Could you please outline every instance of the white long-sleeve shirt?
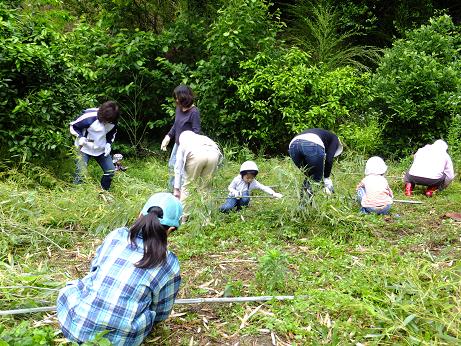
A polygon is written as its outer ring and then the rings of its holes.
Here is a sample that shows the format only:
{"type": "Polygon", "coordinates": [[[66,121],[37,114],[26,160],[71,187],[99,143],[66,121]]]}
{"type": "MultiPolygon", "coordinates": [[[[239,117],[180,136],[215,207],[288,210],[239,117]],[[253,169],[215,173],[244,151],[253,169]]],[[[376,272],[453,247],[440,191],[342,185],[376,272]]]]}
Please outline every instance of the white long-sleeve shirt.
{"type": "Polygon", "coordinates": [[[229,192],[233,195],[236,196],[240,195],[247,190],[249,194],[253,189],[259,189],[271,195],[275,194],[275,191],[271,189],[271,188],[260,183],[255,179],[250,183],[245,182],[241,176],[239,173],[232,181],[228,187],[229,192]]]}
{"type": "Polygon", "coordinates": [[[413,163],[408,173],[413,176],[431,179],[437,179],[442,178],[444,174],[446,176],[445,181],[447,183],[453,180],[454,176],[454,172],[452,160],[446,151],[446,144],[442,141],[437,141],[433,144],[424,146],[425,147],[419,149],[414,155],[413,163]]]}
{"type": "Polygon", "coordinates": [[[174,188],[180,189],[181,185],[181,180],[185,173],[185,167],[188,155],[191,153],[196,152],[210,151],[214,153],[218,153],[222,158],[222,154],[217,144],[207,136],[192,133],[188,136],[180,137],[181,141],[178,147],[174,169],[174,188]]]}
{"type": "Polygon", "coordinates": [[[98,108],[92,108],[84,111],[77,119],[70,123],[70,131],[72,135],[76,136],[75,145],[78,146],[79,137],[85,137],[87,140],[80,149],[82,152],[92,156],[98,156],[103,154],[105,150],[105,146],[107,143],[112,144],[115,138],[117,128],[115,124],[109,123],[102,123],[99,121],[97,116],[98,108]]]}

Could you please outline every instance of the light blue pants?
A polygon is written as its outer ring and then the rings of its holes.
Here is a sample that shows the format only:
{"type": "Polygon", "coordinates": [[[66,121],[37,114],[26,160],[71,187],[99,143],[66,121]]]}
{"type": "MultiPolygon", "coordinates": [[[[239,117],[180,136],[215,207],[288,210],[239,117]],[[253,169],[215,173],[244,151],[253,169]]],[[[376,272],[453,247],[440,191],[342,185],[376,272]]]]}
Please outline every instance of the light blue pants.
{"type": "MultiPolygon", "coordinates": [[[[391,209],[391,204],[388,204],[382,208],[362,207],[361,206],[360,212],[365,214],[374,213],[378,214],[379,215],[388,214],[390,209],[391,209]]],[[[360,203],[365,195],[366,193],[365,188],[361,187],[357,190],[357,198],[359,202],[360,203]]]]}
{"type": "Polygon", "coordinates": [[[241,210],[242,206],[248,206],[250,201],[249,195],[249,191],[244,191],[242,195],[242,198],[228,197],[225,202],[219,209],[222,212],[226,213],[233,209],[235,206],[237,211],[241,210]]]}
{"type": "Polygon", "coordinates": [[[172,191],[174,187],[174,176],[175,176],[174,172],[174,168],[176,160],[176,156],[178,148],[178,145],[175,143],[172,149],[168,163],[169,181],[168,180],[169,187],[172,191]]]}

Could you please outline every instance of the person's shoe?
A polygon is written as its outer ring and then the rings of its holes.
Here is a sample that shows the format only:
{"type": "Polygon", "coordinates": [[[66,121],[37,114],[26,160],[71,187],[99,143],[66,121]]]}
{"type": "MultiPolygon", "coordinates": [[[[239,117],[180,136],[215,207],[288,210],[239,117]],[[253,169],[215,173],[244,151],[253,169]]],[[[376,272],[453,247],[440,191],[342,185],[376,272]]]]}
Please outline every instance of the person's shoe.
{"type": "Polygon", "coordinates": [[[413,187],[411,183],[406,183],[405,186],[405,190],[404,194],[407,196],[411,196],[412,194],[413,187]]]}
{"type": "Polygon", "coordinates": [[[432,197],[434,192],[436,192],[438,190],[437,186],[430,186],[426,189],[425,194],[428,197],[432,197]]]}

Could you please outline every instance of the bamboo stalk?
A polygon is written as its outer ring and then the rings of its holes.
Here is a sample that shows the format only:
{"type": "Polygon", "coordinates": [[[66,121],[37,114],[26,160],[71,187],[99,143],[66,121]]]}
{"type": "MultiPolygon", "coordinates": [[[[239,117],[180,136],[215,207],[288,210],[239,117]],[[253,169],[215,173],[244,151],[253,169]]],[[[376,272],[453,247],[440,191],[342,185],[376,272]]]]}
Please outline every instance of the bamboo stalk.
{"type": "MultiPolygon", "coordinates": [[[[272,196],[250,196],[236,197],[222,196],[218,196],[220,197],[215,197],[215,199],[238,198],[237,199],[248,198],[265,199],[267,198],[278,199],[272,196]]],[[[392,201],[398,203],[417,204],[423,204],[425,203],[421,201],[405,200],[395,199],[392,201]]],[[[288,196],[285,195],[279,199],[298,199],[301,197],[299,196],[288,196]]]]}
{"type": "MultiPolygon", "coordinates": [[[[256,195],[258,196],[243,196],[239,197],[227,196],[219,196],[214,198],[217,199],[223,199],[232,198],[241,199],[246,198],[255,199],[253,198],[260,199],[267,199],[265,198],[277,199],[276,197],[270,196],[262,196],[256,195]]],[[[301,197],[297,196],[287,196],[283,195],[280,199],[284,199],[289,198],[297,199],[301,197]]]]}
{"type": "MultiPolygon", "coordinates": [[[[364,173],[348,172],[340,172],[339,175],[364,175],[364,173]]],[[[386,178],[397,179],[403,179],[404,176],[399,176],[385,175],[386,178]]]]}
{"type": "MultiPolygon", "coordinates": [[[[304,298],[308,296],[252,296],[248,297],[226,297],[204,298],[196,298],[176,299],[175,304],[187,305],[194,304],[222,303],[247,302],[255,302],[276,300],[280,301],[285,300],[292,300],[296,298],[304,298]]],[[[56,306],[46,306],[48,307],[27,308],[23,309],[7,310],[0,311],[0,316],[32,313],[41,312],[48,312],[56,310],[56,306]]]]}
{"type": "Polygon", "coordinates": [[[421,201],[406,200],[402,200],[394,199],[393,202],[401,203],[414,204],[425,204],[421,201]]]}

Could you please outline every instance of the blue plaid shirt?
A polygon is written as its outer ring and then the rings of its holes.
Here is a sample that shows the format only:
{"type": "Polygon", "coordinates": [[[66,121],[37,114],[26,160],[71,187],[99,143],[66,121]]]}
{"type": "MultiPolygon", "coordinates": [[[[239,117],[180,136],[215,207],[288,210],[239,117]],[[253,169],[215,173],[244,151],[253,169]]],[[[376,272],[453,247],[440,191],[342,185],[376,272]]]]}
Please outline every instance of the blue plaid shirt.
{"type": "Polygon", "coordinates": [[[75,280],[71,282],[59,292],[57,303],[57,315],[64,336],[72,341],[83,342],[93,339],[97,334],[103,331],[110,331],[104,336],[115,345],[140,345],[155,324],[167,318],[171,311],[180,286],[179,261],[173,253],[168,252],[166,261],[163,265],[153,268],[141,269],[134,266],[143,256],[143,242],[141,238],[137,238],[137,248],[132,247],[128,239],[128,228],[121,228],[115,230],[108,235],[101,246],[97,250],[96,255],[92,262],[90,273],[81,280],[75,280]]]}

